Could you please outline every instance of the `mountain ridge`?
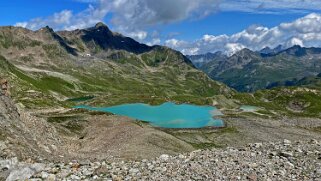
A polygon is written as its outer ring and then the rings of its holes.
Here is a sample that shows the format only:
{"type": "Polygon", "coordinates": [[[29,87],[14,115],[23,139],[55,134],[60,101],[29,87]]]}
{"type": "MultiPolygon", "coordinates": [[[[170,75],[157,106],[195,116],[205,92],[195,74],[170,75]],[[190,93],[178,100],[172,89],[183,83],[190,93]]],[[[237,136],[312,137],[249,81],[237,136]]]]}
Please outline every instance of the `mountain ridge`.
{"type": "Polygon", "coordinates": [[[315,75],[321,71],[321,64],[319,60],[321,60],[321,48],[317,48],[313,47],[309,48],[297,46],[294,46],[276,53],[264,54],[259,52],[255,52],[248,49],[244,49],[226,58],[214,58],[206,64],[199,66],[199,69],[205,72],[213,79],[222,82],[239,91],[246,92],[252,92],[260,89],[264,89],[273,82],[283,81],[295,78],[300,79],[307,76],[315,75]]]}
{"type": "Polygon", "coordinates": [[[95,104],[105,104],[103,96],[116,95],[114,99],[109,99],[108,104],[116,104],[122,102],[137,102],[142,97],[144,102],[154,104],[168,100],[187,101],[187,96],[196,102],[204,101],[208,98],[220,94],[228,95],[234,92],[226,86],[210,79],[207,75],[196,69],[190,60],[181,53],[164,46],[149,46],[117,33],[112,32],[106,25],[99,23],[94,27],[81,30],[63,31],[56,32],[48,26],[35,31],[17,27],[0,27],[0,54],[3,58],[1,64],[7,61],[11,68],[6,70],[8,74],[1,75],[11,81],[13,97],[28,107],[32,107],[55,105],[62,105],[69,104],[62,101],[71,98],[89,95],[96,95],[95,104]],[[123,93],[131,96],[120,97],[123,93]],[[152,97],[158,97],[155,101],[152,97]]]}

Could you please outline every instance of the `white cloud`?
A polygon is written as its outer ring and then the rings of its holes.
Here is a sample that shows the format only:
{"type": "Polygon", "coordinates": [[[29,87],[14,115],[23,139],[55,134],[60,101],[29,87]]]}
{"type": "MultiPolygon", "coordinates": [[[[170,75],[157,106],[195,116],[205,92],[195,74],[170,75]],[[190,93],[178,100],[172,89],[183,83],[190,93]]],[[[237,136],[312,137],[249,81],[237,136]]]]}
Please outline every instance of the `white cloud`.
{"type": "Polygon", "coordinates": [[[285,46],[288,47],[294,46],[295,45],[304,46],[304,44],[302,40],[298,38],[294,37],[292,38],[291,39],[287,41],[285,46]]]}
{"type": "Polygon", "coordinates": [[[99,21],[103,21],[107,14],[108,13],[112,13],[112,18],[111,22],[116,26],[117,30],[124,31],[124,32],[139,31],[149,26],[158,25],[175,22],[190,18],[193,19],[206,16],[218,9],[219,1],[221,0],[199,0],[195,1],[185,0],[164,0],[155,2],[154,0],[75,0],[81,2],[94,3],[94,5],[89,5],[87,9],[77,14],[73,14],[73,12],[69,10],[64,10],[47,17],[40,17],[29,20],[31,21],[17,23],[16,25],[25,25],[26,28],[35,29],[48,25],[55,29],[76,29],[91,26],[99,21]]]}
{"type": "Polygon", "coordinates": [[[163,0],[159,1],[151,0],[74,0],[76,1],[89,4],[88,8],[76,14],[69,10],[64,10],[47,17],[38,17],[25,22],[20,22],[16,23],[16,26],[20,26],[35,30],[48,25],[49,26],[56,30],[60,30],[64,29],[69,30],[85,28],[92,26],[98,22],[103,21],[109,12],[112,16],[111,21],[115,28],[114,30],[141,41],[146,39],[148,37],[149,41],[158,42],[159,36],[155,37],[155,33],[151,33],[149,37],[145,29],[155,26],[171,23],[187,19],[192,19],[204,17],[212,13],[217,11],[220,0],[198,0],[194,1],[188,0],[163,0]]]}
{"type": "Polygon", "coordinates": [[[19,22],[15,24],[15,26],[20,27],[26,28],[28,24],[27,22],[19,22]]]}
{"type": "Polygon", "coordinates": [[[163,0],[159,1],[151,0],[115,0],[111,2],[113,15],[112,22],[118,27],[124,29],[139,29],[144,28],[155,25],[164,24],[175,22],[190,18],[194,19],[206,16],[211,13],[217,11],[219,3],[219,0],[163,0]]]}
{"type": "Polygon", "coordinates": [[[245,47],[245,46],[239,43],[228,43],[225,45],[226,51],[227,51],[229,55],[231,55],[247,47],[245,47]]]}
{"type": "Polygon", "coordinates": [[[194,55],[198,54],[199,48],[195,47],[196,48],[190,48],[184,49],[181,51],[183,54],[194,55]]]}
{"type": "Polygon", "coordinates": [[[283,23],[278,26],[270,28],[265,27],[256,25],[253,25],[242,31],[229,36],[225,35],[213,36],[215,35],[205,35],[200,39],[193,42],[189,42],[179,43],[183,41],[177,39],[165,41],[166,45],[181,51],[187,54],[193,54],[198,53],[198,54],[218,51],[222,51],[228,54],[234,53],[239,50],[244,48],[248,48],[254,50],[259,50],[264,48],[268,46],[269,47],[273,48],[279,45],[282,45],[286,48],[295,45],[305,46],[309,47],[314,46],[321,47],[321,15],[319,14],[313,13],[289,23],[283,23]],[[192,48],[198,48],[197,52],[193,51],[186,51],[192,48]]]}
{"type": "Polygon", "coordinates": [[[91,26],[99,21],[103,21],[108,13],[112,13],[112,22],[118,31],[124,32],[141,31],[148,27],[158,25],[176,22],[187,19],[198,19],[209,15],[218,11],[236,11],[258,13],[296,13],[319,12],[321,11],[321,1],[315,0],[238,0],[163,0],[159,1],[151,0],[73,0],[80,2],[87,3],[89,4],[88,8],[79,13],[74,14],[71,10],[65,10],[56,13],[48,17],[38,17],[26,22],[19,22],[15,25],[24,26],[28,28],[35,29],[48,25],[55,29],[74,29],[87,27],[91,26]]]}
{"type": "Polygon", "coordinates": [[[182,40],[172,39],[168,39],[170,40],[166,40],[165,43],[166,46],[174,48],[178,48],[183,47],[189,45],[188,42],[186,42],[182,40]]]}
{"type": "Polygon", "coordinates": [[[223,11],[232,11],[256,13],[281,14],[294,13],[309,13],[319,11],[321,10],[321,1],[315,0],[223,0],[219,8],[223,11]]]}
{"type": "MultiPolygon", "coordinates": [[[[148,30],[154,28],[158,28],[165,24],[173,23],[185,20],[196,20],[218,11],[232,11],[256,13],[296,13],[321,12],[321,1],[313,0],[208,0],[163,0],[159,1],[151,0],[73,0],[84,3],[88,3],[88,7],[79,13],[75,13],[70,10],[64,10],[47,17],[38,17],[25,22],[18,22],[15,26],[20,26],[35,30],[48,25],[56,30],[64,29],[69,30],[89,27],[105,19],[108,14],[110,14],[114,30],[141,41],[148,42],[151,44],[161,42],[157,40],[165,37],[157,33],[148,30]]],[[[198,52],[201,53],[218,50],[227,52],[235,50],[236,47],[246,47],[256,49],[266,46],[276,46],[281,43],[288,46],[296,43],[308,46],[318,45],[320,41],[320,15],[313,13],[303,18],[291,23],[285,23],[273,28],[268,28],[255,25],[250,27],[243,31],[230,36],[224,35],[215,36],[213,35],[204,35],[204,37],[194,42],[189,42],[173,39],[176,36],[167,36],[171,41],[164,41],[166,45],[173,47],[185,52],[194,53],[198,52]]]]}
{"type": "Polygon", "coordinates": [[[155,45],[159,45],[161,43],[161,39],[157,38],[153,38],[151,41],[146,43],[147,45],[151,46],[155,45]]]}
{"type": "Polygon", "coordinates": [[[27,22],[20,22],[16,23],[16,26],[22,26],[26,28],[32,29],[34,30],[39,29],[47,25],[55,29],[62,30],[71,30],[81,28],[83,28],[94,25],[96,23],[102,21],[108,12],[108,9],[100,8],[96,8],[90,5],[89,5],[87,9],[77,14],[73,14],[73,12],[69,10],[64,10],[60,12],[56,13],[55,13],[51,16],[43,18],[34,18],[27,22]]]}
{"type": "Polygon", "coordinates": [[[148,33],[144,31],[135,31],[137,32],[133,32],[126,34],[131,37],[139,40],[143,40],[147,37],[148,33]]]}

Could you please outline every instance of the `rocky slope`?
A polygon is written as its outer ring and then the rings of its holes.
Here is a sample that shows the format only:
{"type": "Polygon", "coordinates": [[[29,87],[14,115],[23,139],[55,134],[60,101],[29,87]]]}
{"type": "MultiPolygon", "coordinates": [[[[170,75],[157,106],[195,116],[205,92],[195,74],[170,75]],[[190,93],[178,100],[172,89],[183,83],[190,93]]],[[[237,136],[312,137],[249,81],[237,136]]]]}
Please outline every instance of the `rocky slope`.
{"type": "Polygon", "coordinates": [[[4,158],[17,157],[22,160],[41,160],[48,157],[49,155],[53,157],[59,155],[60,152],[59,149],[63,142],[57,133],[56,129],[52,125],[48,124],[46,120],[35,117],[26,112],[19,111],[10,98],[6,96],[0,95],[0,157],[4,158]],[[55,151],[55,155],[51,154],[55,151]]]}
{"type": "Polygon", "coordinates": [[[6,160],[0,161],[0,166],[2,170],[8,170],[7,181],[16,180],[21,180],[30,178],[34,179],[59,180],[99,180],[103,179],[112,180],[207,180],[249,180],[253,181],[260,180],[321,180],[321,143],[316,140],[305,142],[300,141],[292,142],[287,139],[282,142],[258,143],[236,148],[231,147],[224,149],[200,150],[185,154],[181,154],[177,156],[162,155],[156,159],[138,161],[124,162],[110,162],[106,161],[88,162],[79,162],[75,160],[65,163],[48,163],[44,164],[36,163],[31,164],[25,163],[18,163],[16,159],[6,160]]]}

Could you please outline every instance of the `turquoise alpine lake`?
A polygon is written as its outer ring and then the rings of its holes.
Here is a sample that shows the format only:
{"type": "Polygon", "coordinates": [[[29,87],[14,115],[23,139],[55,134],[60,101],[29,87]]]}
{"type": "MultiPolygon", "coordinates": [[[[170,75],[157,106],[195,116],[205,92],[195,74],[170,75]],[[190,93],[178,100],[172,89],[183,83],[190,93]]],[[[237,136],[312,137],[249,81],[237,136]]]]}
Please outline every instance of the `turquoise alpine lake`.
{"type": "Polygon", "coordinates": [[[74,107],[76,108],[83,109],[94,111],[109,112],[117,115],[126,116],[135,119],[147,122],[156,127],[169,128],[192,128],[215,127],[220,127],[224,126],[224,122],[222,120],[213,118],[216,116],[223,115],[216,107],[208,106],[201,106],[186,104],[182,104],[178,105],[172,102],[168,102],[157,106],[153,106],[146,104],[139,103],[133,104],[125,104],[116,106],[108,107],[92,107],[84,105],[74,107]]]}

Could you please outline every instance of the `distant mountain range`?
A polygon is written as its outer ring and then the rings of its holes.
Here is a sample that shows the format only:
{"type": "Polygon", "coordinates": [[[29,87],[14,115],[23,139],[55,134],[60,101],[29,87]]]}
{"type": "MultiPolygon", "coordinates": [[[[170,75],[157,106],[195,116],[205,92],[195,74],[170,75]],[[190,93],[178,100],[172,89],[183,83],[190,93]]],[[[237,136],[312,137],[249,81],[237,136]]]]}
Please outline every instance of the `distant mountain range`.
{"type": "Polygon", "coordinates": [[[227,58],[227,55],[223,54],[223,52],[219,52],[221,51],[214,53],[210,53],[199,55],[189,55],[187,56],[197,68],[201,68],[204,65],[212,61],[220,61],[218,60],[227,58]]]}
{"type": "Polygon", "coordinates": [[[208,74],[212,79],[220,81],[239,91],[246,92],[252,92],[261,89],[269,88],[274,85],[279,85],[275,82],[282,82],[294,79],[298,79],[299,80],[305,77],[314,76],[321,72],[321,48],[308,48],[296,46],[283,50],[281,46],[279,46],[274,49],[266,48],[258,52],[255,52],[248,49],[244,49],[229,57],[218,53],[211,54],[211,60],[207,59],[201,64],[199,63],[201,59],[206,59],[203,57],[209,57],[206,53],[206,55],[189,56],[192,62],[196,62],[195,65],[201,70],[208,74]]]}
{"type": "Polygon", "coordinates": [[[284,50],[278,49],[255,52],[245,48],[231,56],[227,56],[220,52],[203,55],[186,57],[182,53],[163,46],[149,46],[138,42],[132,39],[111,31],[106,25],[99,23],[95,26],[90,28],[71,31],[55,31],[48,26],[36,31],[15,27],[0,27],[0,77],[9,80],[10,91],[13,98],[27,108],[51,108],[65,106],[69,107],[75,104],[65,100],[72,98],[94,97],[89,101],[92,106],[103,106],[137,102],[153,104],[158,104],[168,101],[191,103],[205,105],[215,105],[221,108],[236,108],[240,104],[262,106],[266,106],[273,110],[281,110],[292,115],[293,112],[287,110],[286,106],[300,102],[309,103],[310,107],[304,108],[309,116],[317,116],[320,105],[313,97],[321,95],[319,90],[315,93],[308,88],[317,88],[320,84],[319,80],[321,69],[321,49],[296,46],[284,50]],[[241,94],[228,87],[225,84],[240,91],[251,92],[261,89],[292,85],[297,87],[258,91],[254,94],[241,94]],[[309,87],[302,92],[295,90],[303,87],[309,87]],[[280,95],[277,101],[272,98],[280,95]],[[292,95],[296,96],[294,103],[292,95]]]}
{"type": "Polygon", "coordinates": [[[258,52],[262,54],[276,54],[282,51],[283,49],[284,51],[284,49],[282,45],[278,45],[278,46],[272,49],[270,47],[266,47],[259,51],[258,52]]]}

